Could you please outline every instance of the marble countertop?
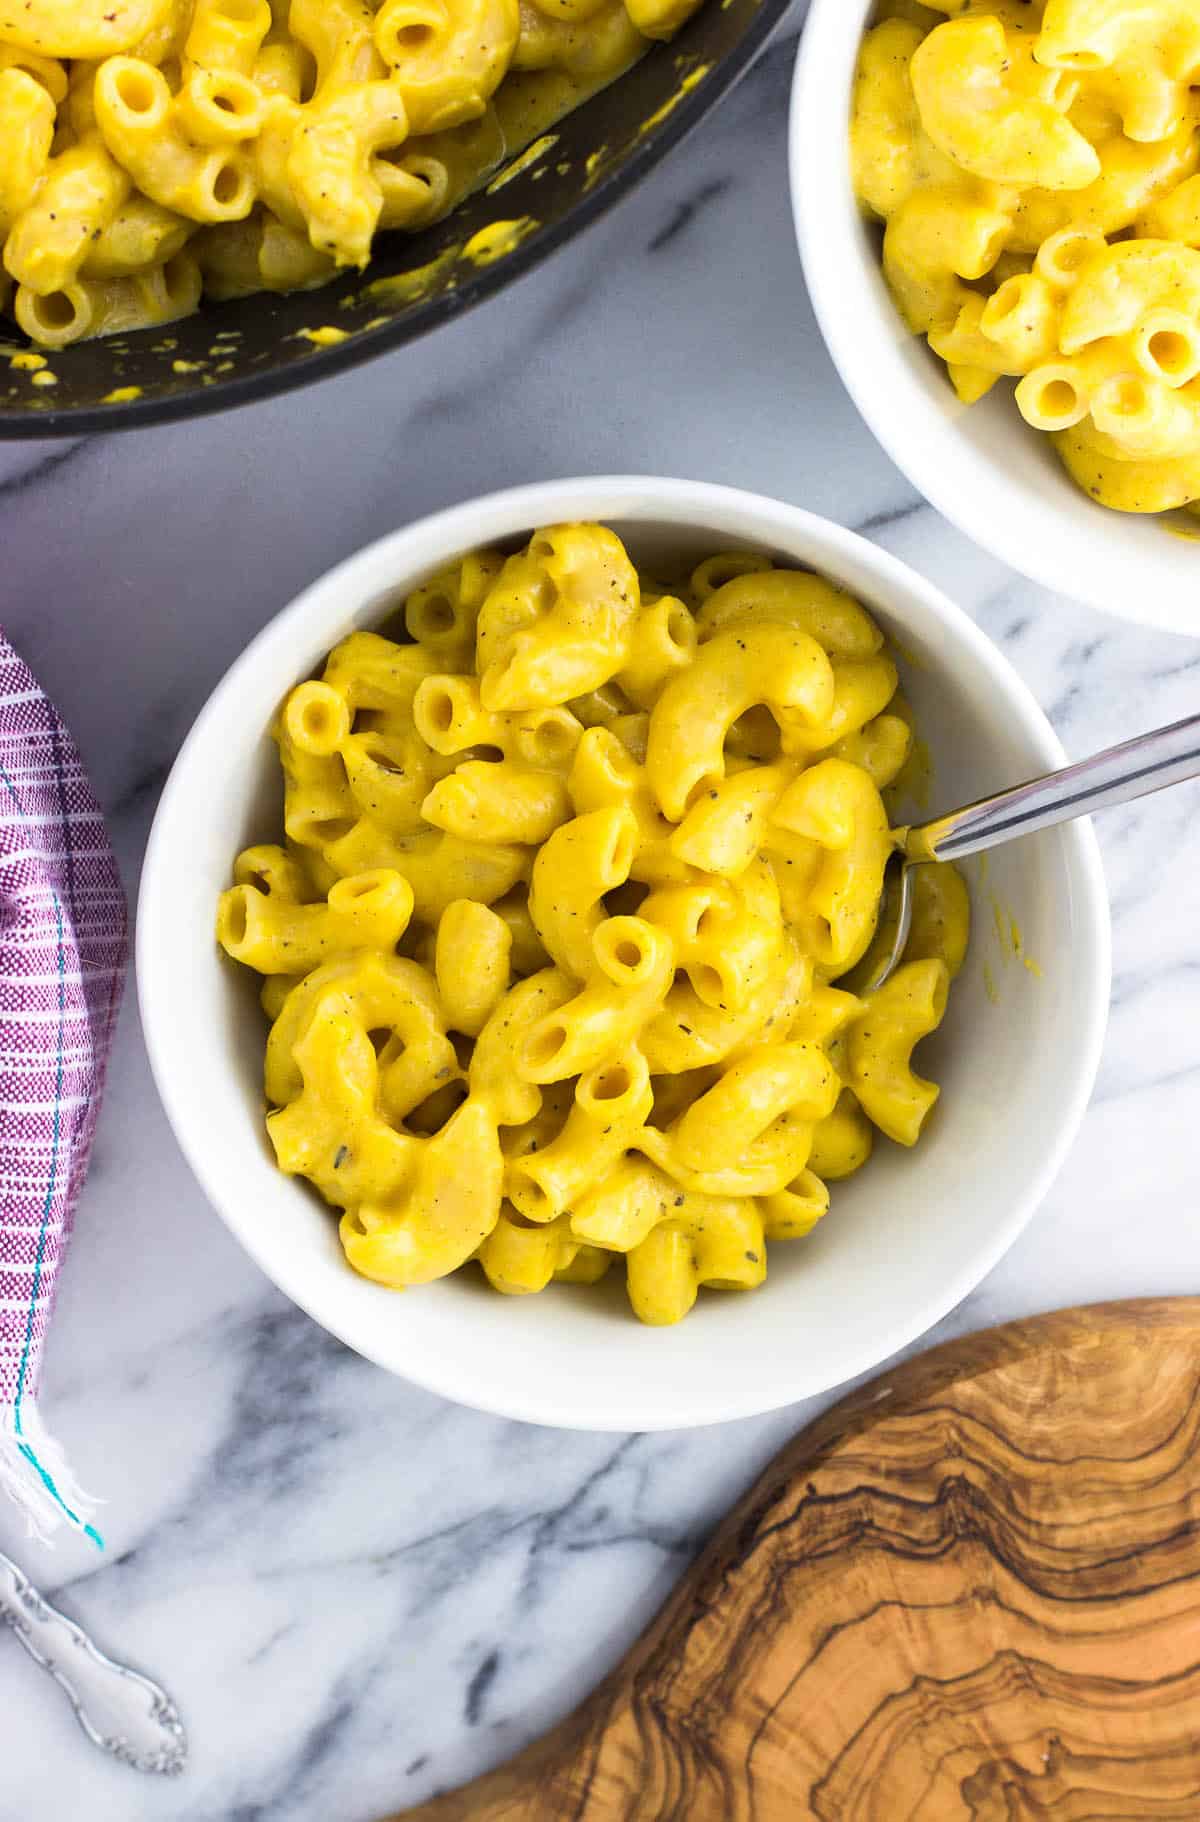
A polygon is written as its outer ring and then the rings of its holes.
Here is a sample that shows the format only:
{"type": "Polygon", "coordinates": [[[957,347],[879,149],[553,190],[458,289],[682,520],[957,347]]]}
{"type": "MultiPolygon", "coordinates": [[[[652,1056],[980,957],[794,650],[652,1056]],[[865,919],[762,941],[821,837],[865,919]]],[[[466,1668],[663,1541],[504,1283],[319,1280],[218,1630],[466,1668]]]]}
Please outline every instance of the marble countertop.
{"type": "MultiPolygon", "coordinates": [[[[364,1822],[491,1766],[567,1711],[636,1636],[720,1514],[815,1405],[716,1430],[619,1438],[538,1430],[461,1410],[376,1370],[328,1337],[268,1284],[205,1204],[174,1145],[151,1084],[131,992],[49,1350],[42,1404],[86,1486],[104,1495],[105,1555],[70,1537],[50,1553],[26,1542],[12,1513],[0,1511],[0,1541],[112,1650],[161,1677],[184,1709],[194,1750],[182,1782],[141,1780],[87,1746],[60,1692],[0,1635],[1,1821],[364,1822]]],[[[424,513],[513,481],[608,470],[672,473],[739,484],[796,502],[863,530],[941,583],[1000,642],[1076,755],[1196,709],[1200,645],[1112,621],[1029,586],[943,524],[879,452],[841,389],[813,324],[796,258],[786,191],[785,120],[792,45],[777,44],[710,123],[618,210],[499,300],[408,351],[310,391],[234,414],[127,436],[0,448],[3,621],[74,730],[110,816],[131,892],[164,772],[205,695],[251,635],[306,582],[363,543],[424,513]]],[[[1024,1238],[930,1340],[1076,1301],[1200,1289],[1200,1167],[1194,1106],[1200,1072],[1200,875],[1189,838],[1197,787],[1187,787],[1103,818],[1099,830],[1113,903],[1116,969],[1112,1018],[1095,1100],[1067,1166],[1024,1238]]]]}

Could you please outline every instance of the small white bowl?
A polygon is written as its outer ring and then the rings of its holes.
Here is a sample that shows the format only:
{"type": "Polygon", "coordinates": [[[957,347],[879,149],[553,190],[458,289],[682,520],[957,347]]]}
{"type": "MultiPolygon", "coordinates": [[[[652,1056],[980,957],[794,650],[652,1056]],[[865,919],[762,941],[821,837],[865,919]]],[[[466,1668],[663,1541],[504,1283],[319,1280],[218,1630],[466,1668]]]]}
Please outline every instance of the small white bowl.
{"type": "Polygon", "coordinates": [[[459,554],[560,520],[598,519],[614,527],[640,562],[743,545],[825,573],[866,602],[893,638],[933,761],[937,807],[949,808],[1063,763],[1061,746],[1024,684],[968,617],[900,562],[849,532],[789,506],[731,489],[635,476],[519,487],[429,518],[378,542],[316,582],[257,637],[210,697],[177,758],[152,829],[142,882],[136,945],[142,1017],[155,1078],[179,1142],[216,1209],[267,1274],[318,1321],[368,1358],[452,1399],[511,1417],[567,1427],[622,1430],[692,1426],[766,1411],[847,1380],[912,1341],[974,1287],[1021,1231],[1058,1170],[1081,1120],[1097,1069],[1110,989],[1110,928],[1098,849],[1083,823],[1021,841],[993,855],[972,948],[944,1027],[920,1054],[944,1094],[927,1136],[912,1154],[881,1140],[867,1170],[834,1190],[833,1209],[808,1240],[773,1247],[766,1286],[749,1294],[706,1293],[677,1329],[644,1329],[629,1312],[617,1271],[596,1289],[560,1286],[524,1300],[497,1296],[474,1270],[400,1296],[355,1275],[341,1256],[334,1218],[305,1186],[276,1172],[264,1130],[261,1079],[265,1031],[252,980],[219,954],[213,933],[216,900],[240,846],[276,836],[280,810],[277,757],[265,729],[282,695],[351,630],[376,624],[402,595],[459,554]],[[1041,978],[999,954],[990,893],[1019,924],[1041,978]]]}
{"type": "Polygon", "coordinates": [[[945,517],[995,555],[1038,583],[1130,620],[1185,633],[1200,634],[1200,549],[1194,539],[1178,536],[1161,518],[1122,514],[1099,506],[1070,480],[1047,437],[1025,425],[1006,382],[970,408],[958,402],[941,362],[904,326],[881,273],[879,230],[863,220],[852,192],[848,125],[858,47],[874,9],[872,0],[813,0],[796,65],[790,116],[791,189],[798,241],[813,307],[840,376],[874,435],[914,485],[945,517]]]}

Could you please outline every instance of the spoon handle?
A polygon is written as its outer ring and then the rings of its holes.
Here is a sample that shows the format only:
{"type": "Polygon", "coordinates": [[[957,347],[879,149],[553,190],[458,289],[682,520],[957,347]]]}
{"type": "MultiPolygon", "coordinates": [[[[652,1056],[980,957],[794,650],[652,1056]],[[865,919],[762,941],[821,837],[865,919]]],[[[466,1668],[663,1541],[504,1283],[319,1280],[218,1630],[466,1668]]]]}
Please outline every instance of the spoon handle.
{"type": "Polygon", "coordinates": [[[13,1561],[0,1552],[0,1622],[6,1623],[29,1654],[55,1679],[66,1694],[86,1735],[93,1743],[136,1770],[174,1775],[182,1771],[187,1755],[187,1739],[176,1707],[163,1690],[144,1676],[105,1657],[77,1624],[46,1602],[13,1561]]]}
{"type": "Polygon", "coordinates": [[[902,849],[910,860],[958,860],[1029,833],[1114,806],[1200,776],[1200,714],[1130,740],[1063,769],[1005,791],[907,831],[902,849]]]}

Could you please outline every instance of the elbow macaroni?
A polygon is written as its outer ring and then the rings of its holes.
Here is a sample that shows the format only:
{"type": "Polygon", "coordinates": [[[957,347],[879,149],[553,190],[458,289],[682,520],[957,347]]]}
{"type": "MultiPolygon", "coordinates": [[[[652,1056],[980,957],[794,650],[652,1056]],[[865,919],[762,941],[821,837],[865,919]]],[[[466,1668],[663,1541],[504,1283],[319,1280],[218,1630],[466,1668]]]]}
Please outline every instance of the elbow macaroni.
{"type": "MultiPolygon", "coordinates": [[[[445,214],[477,184],[683,24],[701,0],[561,0],[543,9],[524,0],[106,0],[24,0],[0,21],[0,296],[31,340],[49,347],[173,320],[198,308],[202,293],[217,299],[319,286],[340,268],[366,265],[377,230],[422,228],[445,214]]],[[[628,651],[630,699],[641,704],[676,662],[668,607],[619,635],[628,651]]],[[[538,655],[511,655],[510,702],[538,655]]],[[[588,644],[618,635],[578,626],[579,663],[588,644]]]]}
{"type": "Polygon", "coordinates": [[[863,41],[856,80],[850,145],[856,190],[865,208],[884,222],[884,271],[906,322],[945,363],[959,397],[973,403],[1004,376],[1014,381],[1017,406],[1029,425],[1048,434],[1072,478],[1100,503],[1139,514],[1200,505],[1200,10],[1186,0],[929,0],[929,28],[913,22],[911,8],[896,0],[863,41]]]}
{"type": "Polygon", "coordinates": [[[644,1323],[676,1322],[701,1289],[752,1289],[766,1277],[768,1245],[807,1235],[829,1208],[828,1186],[866,1163],[876,1129],[903,1146],[916,1143],[938,1091],[912,1068],[913,1047],[939,1024],[968,940],[969,899],[953,868],[922,868],[904,964],[883,989],[864,998],[853,981],[870,977],[891,828],[879,791],[904,765],[912,729],[877,627],[856,603],[817,578],[742,558],[711,558],[674,594],[645,586],[616,536],[599,525],[567,525],[537,533],[517,556],[473,553],[413,591],[403,605],[403,638],[355,632],[330,653],[321,675],[292,689],[273,726],[284,777],[283,841],[245,849],[219,905],[216,935],[230,956],[265,977],[267,1127],[281,1170],[307,1178],[340,1215],[341,1242],[354,1269],[393,1288],[427,1282],[474,1259],[497,1291],[532,1295],[556,1280],[590,1284],[621,1260],[632,1308],[644,1323]]]}

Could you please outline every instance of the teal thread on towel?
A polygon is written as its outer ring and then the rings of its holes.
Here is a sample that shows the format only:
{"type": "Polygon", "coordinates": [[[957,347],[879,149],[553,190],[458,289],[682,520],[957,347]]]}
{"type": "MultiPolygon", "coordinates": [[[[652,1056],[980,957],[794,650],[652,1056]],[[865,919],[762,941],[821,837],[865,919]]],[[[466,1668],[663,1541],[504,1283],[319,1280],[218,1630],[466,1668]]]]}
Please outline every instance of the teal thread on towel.
{"type": "Polygon", "coordinates": [[[6,787],[16,809],[19,818],[23,821],[27,820],[25,812],[18,795],[5,768],[0,765],[0,777],[6,787]]]}
{"type": "MultiPolygon", "coordinates": [[[[14,1405],[14,1425],[19,1452],[35,1471],[48,1491],[69,1519],[103,1551],[104,1539],[91,1524],[85,1524],[62,1496],[53,1479],[23,1435],[22,1404],[47,1232],[56,1184],[61,1133],[61,1108],[64,1072],[65,972],[62,904],[56,892],[54,898],[56,920],[58,988],[58,1025],[56,1045],[56,1081],[50,1170],[40,1227],[24,1344],[14,1405]]],[[[0,776],[22,820],[26,820],[24,809],[6,770],[0,764],[0,776]]]]}

